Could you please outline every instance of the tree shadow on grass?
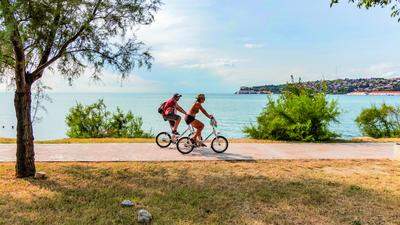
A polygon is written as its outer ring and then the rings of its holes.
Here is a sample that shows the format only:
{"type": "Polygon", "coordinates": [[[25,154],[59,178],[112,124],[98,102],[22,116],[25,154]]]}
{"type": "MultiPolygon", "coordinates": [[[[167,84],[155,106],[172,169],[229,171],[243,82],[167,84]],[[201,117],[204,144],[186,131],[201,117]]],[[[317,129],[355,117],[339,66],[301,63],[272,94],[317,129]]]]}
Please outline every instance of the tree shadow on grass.
{"type": "Polygon", "coordinates": [[[199,156],[215,158],[224,161],[255,161],[255,159],[253,157],[246,155],[234,153],[229,153],[231,152],[227,151],[223,153],[218,153],[214,152],[211,148],[195,148],[192,153],[189,153],[195,156],[199,156]]]}
{"type": "MultiPolygon", "coordinates": [[[[257,161],[251,156],[229,152],[229,148],[226,152],[222,153],[218,153],[214,152],[211,148],[203,147],[199,148],[195,148],[192,152],[185,156],[200,156],[212,159],[224,161],[257,161]]],[[[172,148],[168,148],[168,150],[175,151],[179,151],[174,147],[170,147],[172,148]]]]}
{"type": "Polygon", "coordinates": [[[186,167],[172,169],[162,164],[152,164],[138,168],[125,163],[125,166],[110,167],[70,165],[58,167],[49,173],[50,178],[46,180],[27,179],[33,186],[51,191],[55,195],[47,197],[42,196],[28,202],[8,196],[0,202],[0,223],[9,224],[134,224],[136,208],[146,207],[154,216],[154,224],[320,224],[375,224],[400,223],[398,212],[400,205],[399,197],[386,193],[380,193],[354,185],[321,179],[303,177],[287,178],[279,178],[250,174],[238,174],[230,173],[228,177],[223,171],[218,172],[219,167],[212,168],[210,174],[194,176],[191,170],[186,167]],[[140,205],[134,208],[123,208],[118,204],[125,199],[132,199],[140,205]],[[64,174],[60,177],[54,175],[64,174]]]}

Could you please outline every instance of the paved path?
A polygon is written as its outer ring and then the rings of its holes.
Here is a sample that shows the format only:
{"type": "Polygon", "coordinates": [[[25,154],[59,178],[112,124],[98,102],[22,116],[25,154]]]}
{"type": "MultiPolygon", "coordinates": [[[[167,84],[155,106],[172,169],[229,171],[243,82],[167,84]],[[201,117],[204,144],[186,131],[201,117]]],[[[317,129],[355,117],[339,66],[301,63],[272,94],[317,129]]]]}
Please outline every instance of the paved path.
{"type": "MultiPolygon", "coordinates": [[[[326,144],[282,143],[264,144],[234,143],[230,145],[226,153],[220,154],[214,153],[210,148],[196,149],[191,153],[187,155],[182,155],[174,148],[160,149],[155,144],[147,143],[120,144],[39,144],[35,145],[36,161],[179,161],[186,160],[190,161],[195,160],[253,160],[276,159],[392,159],[399,158],[399,147],[391,143],[334,143],[326,144]]],[[[15,161],[16,146],[13,144],[0,144],[0,162],[11,161],[15,161]]]]}

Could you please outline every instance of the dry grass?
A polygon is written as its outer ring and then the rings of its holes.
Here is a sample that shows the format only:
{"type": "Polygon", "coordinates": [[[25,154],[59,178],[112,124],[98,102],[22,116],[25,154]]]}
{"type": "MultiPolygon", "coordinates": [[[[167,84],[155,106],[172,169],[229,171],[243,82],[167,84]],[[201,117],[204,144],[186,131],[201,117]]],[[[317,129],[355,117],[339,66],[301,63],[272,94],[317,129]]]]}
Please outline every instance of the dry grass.
{"type": "MultiPolygon", "coordinates": [[[[44,140],[35,141],[35,143],[40,144],[63,144],[82,143],[86,144],[95,143],[150,143],[154,142],[154,138],[63,138],[65,139],[44,140]]],[[[16,143],[16,139],[14,138],[0,138],[0,144],[5,144],[16,143]]]]}
{"type": "Polygon", "coordinates": [[[154,138],[66,138],[64,139],[46,140],[40,141],[36,141],[36,143],[41,144],[61,144],[82,143],[150,143],[154,142],[154,138]]]}
{"type": "Polygon", "coordinates": [[[4,138],[0,137],[0,143],[3,144],[7,144],[16,143],[16,139],[14,138],[4,138]]]}
{"type": "MultiPolygon", "coordinates": [[[[45,140],[41,140],[34,142],[40,144],[61,144],[82,143],[88,144],[93,143],[153,143],[155,138],[63,138],[65,139],[45,140]]],[[[368,137],[361,137],[357,138],[354,138],[350,140],[334,140],[329,143],[366,143],[375,142],[373,143],[400,142],[400,138],[384,138],[376,139],[368,137]]],[[[287,143],[287,141],[265,140],[261,140],[245,138],[238,138],[236,139],[228,139],[232,143],[258,143],[262,144],[269,143],[287,143]]],[[[0,138],[0,144],[8,144],[16,142],[15,138],[0,138]]]]}
{"type": "Polygon", "coordinates": [[[395,142],[396,143],[400,143],[400,138],[380,138],[364,137],[356,137],[358,138],[354,138],[350,141],[355,142],[362,142],[385,143],[391,143],[395,142]]]}
{"type": "Polygon", "coordinates": [[[135,224],[135,209],[144,207],[154,215],[154,224],[380,224],[400,224],[400,163],[395,161],[334,161],[330,160],[312,161],[277,161],[256,162],[195,162],[141,163],[38,163],[38,169],[47,172],[49,176],[48,180],[14,179],[14,165],[9,163],[0,164],[0,224],[135,224]],[[118,203],[125,199],[134,200],[138,205],[133,208],[121,208],[118,203]]]}

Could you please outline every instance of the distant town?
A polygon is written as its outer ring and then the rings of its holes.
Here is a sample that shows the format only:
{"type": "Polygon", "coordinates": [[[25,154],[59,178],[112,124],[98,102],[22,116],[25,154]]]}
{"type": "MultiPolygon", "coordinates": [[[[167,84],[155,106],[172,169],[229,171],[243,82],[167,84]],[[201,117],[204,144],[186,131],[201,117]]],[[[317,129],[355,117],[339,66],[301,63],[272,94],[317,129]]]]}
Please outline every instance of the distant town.
{"type": "MultiPolygon", "coordinates": [[[[396,78],[387,79],[383,78],[378,78],[342,79],[330,80],[318,81],[314,81],[300,82],[304,85],[308,87],[313,89],[320,90],[325,86],[327,94],[336,94],[359,95],[400,95],[400,77],[396,78]]],[[[287,84],[279,84],[277,85],[268,85],[248,87],[242,86],[239,91],[235,92],[235,94],[280,94],[287,84]]]]}

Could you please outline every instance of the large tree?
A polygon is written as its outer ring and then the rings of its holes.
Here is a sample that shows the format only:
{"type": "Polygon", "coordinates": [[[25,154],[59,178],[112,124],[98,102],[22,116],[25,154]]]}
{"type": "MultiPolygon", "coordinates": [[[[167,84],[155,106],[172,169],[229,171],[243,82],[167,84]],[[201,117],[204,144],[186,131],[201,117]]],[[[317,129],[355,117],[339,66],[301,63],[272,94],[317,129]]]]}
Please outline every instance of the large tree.
{"type": "MultiPolygon", "coordinates": [[[[391,11],[391,16],[395,18],[400,22],[400,0],[348,0],[348,2],[356,4],[359,8],[363,8],[368,9],[375,7],[390,7],[391,11]]],[[[339,3],[340,0],[331,0],[331,7],[335,4],[339,3]]]]}
{"type": "Polygon", "coordinates": [[[152,58],[144,44],[136,39],[134,32],[136,27],[153,23],[154,15],[161,5],[160,0],[23,0],[0,0],[0,71],[2,75],[8,74],[12,76],[15,87],[15,95],[14,100],[17,122],[17,146],[16,177],[27,177],[35,175],[34,146],[34,139],[31,118],[31,86],[41,78],[47,68],[54,68],[53,74],[59,74],[70,80],[80,75],[87,66],[93,68],[93,76],[97,77],[103,67],[112,68],[120,72],[122,76],[126,76],[133,68],[144,66],[150,68],[152,58]]]}

